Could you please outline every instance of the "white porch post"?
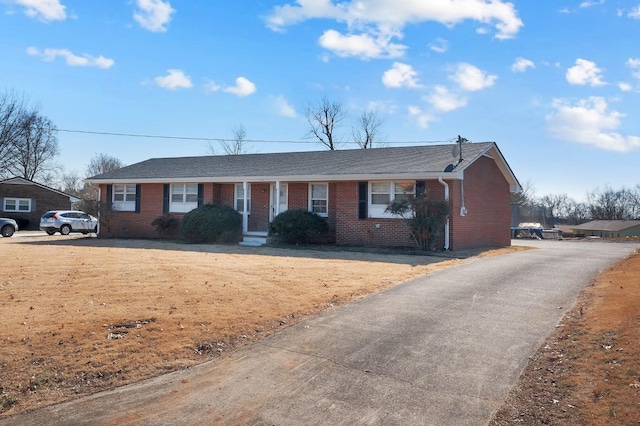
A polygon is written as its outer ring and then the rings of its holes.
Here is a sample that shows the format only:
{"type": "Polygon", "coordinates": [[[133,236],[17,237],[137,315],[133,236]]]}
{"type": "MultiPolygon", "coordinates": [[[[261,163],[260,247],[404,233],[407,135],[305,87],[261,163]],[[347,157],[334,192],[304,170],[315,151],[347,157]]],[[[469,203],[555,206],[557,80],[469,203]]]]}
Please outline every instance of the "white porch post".
{"type": "Polygon", "coordinates": [[[247,233],[248,231],[248,213],[247,209],[248,193],[248,185],[246,181],[243,181],[243,213],[242,211],[243,219],[243,233],[247,233]]]}
{"type": "Polygon", "coordinates": [[[275,206],[275,212],[274,217],[278,215],[280,212],[281,207],[280,204],[281,183],[281,182],[282,181],[276,181],[276,192],[275,197],[276,195],[275,206]]]}

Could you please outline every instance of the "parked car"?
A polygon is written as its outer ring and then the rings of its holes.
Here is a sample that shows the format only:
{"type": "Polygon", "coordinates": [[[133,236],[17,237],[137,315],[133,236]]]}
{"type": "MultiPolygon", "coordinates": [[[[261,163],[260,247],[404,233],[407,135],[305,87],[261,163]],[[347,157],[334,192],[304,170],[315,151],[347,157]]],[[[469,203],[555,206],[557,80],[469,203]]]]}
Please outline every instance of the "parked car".
{"type": "Polygon", "coordinates": [[[0,218],[0,234],[4,237],[11,237],[14,233],[14,232],[18,230],[18,226],[16,221],[12,219],[6,218],[0,218]]]}
{"type": "Polygon", "coordinates": [[[41,217],[40,226],[40,230],[44,231],[49,235],[53,235],[56,231],[63,235],[67,235],[72,232],[79,232],[85,234],[92,232],[97,234],[98,219],[82,211],[48,211],[41,217]]]}

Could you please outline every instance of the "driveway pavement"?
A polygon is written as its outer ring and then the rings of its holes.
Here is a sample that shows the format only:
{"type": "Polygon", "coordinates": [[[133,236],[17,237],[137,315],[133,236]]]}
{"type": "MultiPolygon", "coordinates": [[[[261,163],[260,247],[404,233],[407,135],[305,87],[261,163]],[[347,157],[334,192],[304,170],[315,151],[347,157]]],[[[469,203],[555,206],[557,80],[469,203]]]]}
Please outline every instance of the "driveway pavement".
{"type": "Polygon", "coordinates": [[[271,425],[484,425],[499,407],[531,355],[573,304],[578,293],[603,268],[640,248],[638,244],[556,241],[526,241],[539,249],[495,257],[470,260],[459,266],[423,277],[318,316],[204,365],[0,421],[1,426],[35,424],[60,425],[148,425],[227,424],[271,425]]]}

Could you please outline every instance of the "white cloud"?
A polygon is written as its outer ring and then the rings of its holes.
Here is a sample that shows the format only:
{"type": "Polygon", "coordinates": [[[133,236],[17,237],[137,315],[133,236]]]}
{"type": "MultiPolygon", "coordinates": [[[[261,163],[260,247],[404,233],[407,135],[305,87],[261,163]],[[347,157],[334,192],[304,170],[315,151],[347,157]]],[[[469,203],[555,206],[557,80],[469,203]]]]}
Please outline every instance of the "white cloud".
{"type": "Polygon", "coordinates": [[[211,80],[207,80],[204,87],[206,93],[216,92],[219,91],[221,88],[222,87],[215,82],[216,81],[211,80]]]}
{"type": "Polygon", "coordinates": [[[115,64],[115,60],[100,56],[96,57],[86,54],[79,56],[74,54],[67,49],[54,49],[48,48],[41,51],[34,47],[29,47],[26,51],[28,55],[41,57],[43,61],[51,62],[59,57],[64,59],[69,66],[94,67],[105,69],[111,68],[115,64]]]}
{"type": "Polygon", "coordinates": [[[278,115],[281,116],[291,118],[296,118],[297,114],[295,110],[287,101],[282,95],[273,97],[273,101],[278,115]]]}
{"type": "Polygon", "coordinates": [[[633,88],[631,84],[624,82],[620,82],[618,85],[619,89],[624,92],[628,92],[633,90],[633,88]]]}
{"type": "Polygon", "coordinates": [[[424,111],[420,108],[416,106],[408,106],[408,112],[411,117],[415,119],[419,127],[423,129],[428,129],[431,122],[439,121],[437,117],[428,111],[424,111]]]}
{"type": "Polygon", "coordinates": [[[461,89],[468,91],[478,91],[493,86],[498,77],[494,75],[489,75],[484,71],[468,63],[461,63],[456,66],[454,73],[450,77],[450,79],[458,84],[461,89]]]}
{"type": "Polygon", "coordinates": [[[429,45],[430,49],[438,53],[445,53],[448,49],[448,41],[444,39],[440,38],[437,38],[434,42],[429,45]]]}
{"type": "Polygon", "coordinates": [[[566,80],[572,85],[578,85],[601,86],[608,84],[602,80],[602,71],[595,62],[583,59],[577,59],[575,65],[567,70],[566,75],[566,80]]]}
{"type": "Polygon", "coordinates": [[[238,77],[236,80],[236,85],[234,86],[224,88],[222,92],[233,94],[242,97],[250,95],[256,92],[256,85],[244,77],[238,77]]]}
{"type": "Polygon", "coordinates": [[[436,86],[431,94],[425,96],[424,100],[428,102],[437,110],[443,112],[449,112],[466,106],[468,101],[467,99],[459,94],[453,93],[443,86],[436,86]]]}
{"type": "Polygon", "coordinates": [[[627,14],[627,17],[634,19],[640,19],[640,5],[638,5],[630,10],[627,14]]]}
{"type": "Polygon", "coordinates": [[[554,100],[553,107],[556,111],[546,117],[548,131],[554,137],[607,150],[622,152],[627,152],[640,147],[640,136],[624,135],[617,132],[621,124],[621,119],[626,115],[617,111],[610,111],[605,99],[601,97],[591,97],[587,99],[579,100],[576,105],[569,104],[566,100],[558,99],[554,100]]]}
{"type": "Polygon", "coordinates": [[[514,63],[511,68],[513,72],[524,72],[529,68],[535,68],[535,66],[534,62],[526,58],[518,57],[514,63]]]}
{"type": "Polygon", "coordinates": [[[32,18],[39,19],[47,22],[59,20],[62,21],[67,18],[66,11],[65,12],[66,7],[60,3],[60,0],[9,0],[9,3],[14,3],[24,7],[26,15],[32,18]]]}
{"type": "Polygon", "coordinates": [[[417,79],[417,72],[409,65],[403,63],[395,62],[392,67],[392,68],[384,72],[382,77],[382,81],[385,87],[392,88],[400,88],[404,87],[411,88],[417,88],[421,87],[417,79]]]}
{"type": "Polygon", "coordinates": [[[365,59],[376,58],[395,58],[403,56],[407,46],[399,44],[391,43],[391,35],[380,35],[375,37],[371,34],[353,34],[343,35],[334,30],[328,30],[320,37],[319,42],[322,47],[333,52],[342,57],[348,57],[353,56],[365,59]]]}
{"type": "Polygon", "coordinates": [[[183,71],[178,69],[169,69],[166,76],[159,76],[154,79],[155,83],[160,87],[170,90],[174,90],[182,88],[191,88],[193,85],[189,76],[185,75],[183,71]]]}
{"type": "Polygon", "coordinates": [[[134,18],[142,28],[154,32],[164,32],[167,30],[166,25],[171,21],[171,15],[176,12],[170,5],[169,1],[157,0],[136,0],[137,9],[134,13],[134,18]]]}
{"type": "Polygon", "coordinates": [[[626,64],[628,67],[632,69],[632,76],[635,78],[640,79],[640,58],[629,58],[626,64]]]}
{"type": "Polygon", "coordinates": [[[475,21],[484,26],[492,26],[498,39],[512,39],[519,31],[523,25],[512,2],[501,0],[445,0],[433,1],[407,0],[399,2],[375,0],[346,0],[336,3],[332,0],[290,0],[291,3],[273,7],[271,15],[267,17],[267,27],[279,31],[286,27],[313,19],[327,19],[345,23],[350,30],[356,29],[374,34],[390,34],[394,37],[402,37],[402,31],[407,25],[423,22],[438,22],[449,27],[468,20],[475,21]]]}
{"type": "Polygon", "coordinates": [[[604,0],[588,0],[583,2],[578,6],[581,8],[588,8],[599,5],[604,4],[604,0]]]}

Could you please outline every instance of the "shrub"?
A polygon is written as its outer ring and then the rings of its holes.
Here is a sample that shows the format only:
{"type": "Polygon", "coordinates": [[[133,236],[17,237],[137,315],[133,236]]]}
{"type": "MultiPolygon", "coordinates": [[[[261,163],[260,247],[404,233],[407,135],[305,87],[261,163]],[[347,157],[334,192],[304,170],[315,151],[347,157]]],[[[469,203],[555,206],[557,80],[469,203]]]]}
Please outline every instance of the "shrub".
{"type": "Polygon", "coordinates": [[[173,237],[177,236],[179,229],[180,222],[178,218],[170,214],[165,214],[158,217],[151,222],[151,224],[157,231],[161,238],[173,237]]]}
{"type": "Polygon", "coordinates": [[[428,200],[426,193],[409,199],[395,200],[391,202],[386,211],[405,220],[410,231],[411,236],[419,249],[425,251],[434,250],[435,244],[450,213],[450,205],[448,201],[440,200],[428,200]]]}
{"type": "Polygon", "coordinates": [[[185,214],[182,220],[182,231],[183,235],[187,241],[195,243],[239,242],[242,236],[242,216],[236,210],[229,206],[222,205],[206,204],[185,214]]]}
{"type": "Polygon", "coordinates": [[[297,210],[289,210],[277,215],[271,223],[270,234],[276,237],[279,241],[293,244],[310,243],[317,242],[329,233],[329,227],[325,219],[316,214],[302,209],[297,210]]]}

